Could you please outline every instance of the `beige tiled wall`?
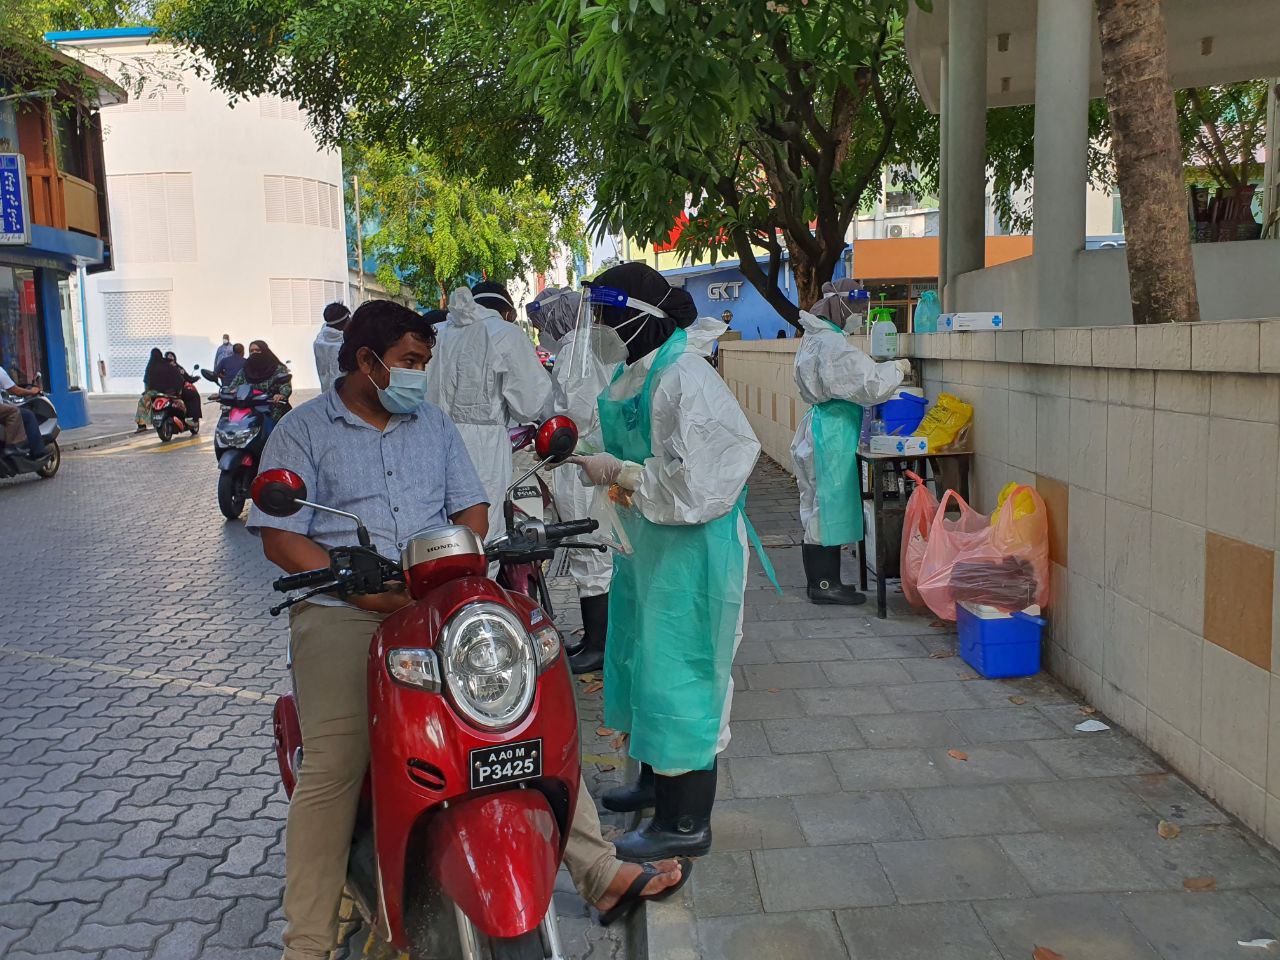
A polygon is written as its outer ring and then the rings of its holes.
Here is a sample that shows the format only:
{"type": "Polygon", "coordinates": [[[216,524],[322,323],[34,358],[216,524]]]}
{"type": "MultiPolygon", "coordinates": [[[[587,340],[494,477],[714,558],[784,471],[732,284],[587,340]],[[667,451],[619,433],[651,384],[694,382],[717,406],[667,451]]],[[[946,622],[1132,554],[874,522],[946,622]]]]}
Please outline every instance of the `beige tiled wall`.
{"type": "MultiPolygon", "coordinates": [[[[948,391],[975,405],[975,507],[990,510],[998,490],[1010,480],[1038,484],[1055,515],[1054,596],[1047,652],[1049,669],[1154,748],[1243,820],[1280,846],[1280,729],[1270,732],[1280,720],[1280,566],[1274,562],[1280,530],[1280,321],[1242,321],[1181,327],[1107,328],[935,335],[902,339],[919,367],[929,397],[948,391]]],[[[790,469],[789,443],[804,409],[791,382],[796,341],[724,345],[722,369],[771,457],[790,469]]]]}

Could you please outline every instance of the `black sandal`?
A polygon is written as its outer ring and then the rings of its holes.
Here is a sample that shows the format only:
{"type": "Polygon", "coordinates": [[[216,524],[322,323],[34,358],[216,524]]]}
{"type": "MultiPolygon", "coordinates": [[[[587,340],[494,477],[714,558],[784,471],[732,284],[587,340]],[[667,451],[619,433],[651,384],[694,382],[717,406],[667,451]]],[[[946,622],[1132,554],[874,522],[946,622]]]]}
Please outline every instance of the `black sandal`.
{"type": "Polygon", "coordinates": [[[599,914],[599,923],[606,927],[620,919],[624,919],[643,901],[655,902],[665,900],[677,892],[684,885],[691,875],[693,864],[692,859],[685,857],[676,857],[675,860],[680,867],[681,873],[680,880],[674,884],[653,895],[644,896],[640,893],[649,882],[661,873],[653,863],[641,863],[641,872],[632,882],[613,907],[599,914]]]}

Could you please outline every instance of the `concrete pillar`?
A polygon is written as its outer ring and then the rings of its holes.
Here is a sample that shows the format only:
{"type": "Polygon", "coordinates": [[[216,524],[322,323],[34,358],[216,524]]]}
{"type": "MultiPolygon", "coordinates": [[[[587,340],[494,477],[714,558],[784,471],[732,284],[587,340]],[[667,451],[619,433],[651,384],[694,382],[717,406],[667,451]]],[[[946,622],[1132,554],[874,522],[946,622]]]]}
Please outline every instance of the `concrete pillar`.
{"type": "Polygon", "coordinates": [[[949,190],[947,184],[947,177],[949,169],[947,144],[949,111],[947,74],[948,66],[947,48],[944,46],[941,54],[939,96],[939,147],[940,151],[939,170],[939,214],[938,225],[939,247],[939,273],[938,280],[939,302],[942,303],[947,273],[947,233],[949,190]]]}
{"type": "Polygon", "coordinates": [[[951,0],[949,11],[947,79],[947,186],[946,261],[947,301],[954,304],[953,280],[960,274],[983,268],[985,260],[985,157],[987,86],[987,0],[951,0]]]}
{"type": "Polygon", "coordinates": [[[1093,0],[1037,0],[1034,156],[1034,258],[1036,281],[1036,327],[1073,326],[1077,324],[1077,260],[1085,240],[1090,52],[1094,28],[1093,0]]]}

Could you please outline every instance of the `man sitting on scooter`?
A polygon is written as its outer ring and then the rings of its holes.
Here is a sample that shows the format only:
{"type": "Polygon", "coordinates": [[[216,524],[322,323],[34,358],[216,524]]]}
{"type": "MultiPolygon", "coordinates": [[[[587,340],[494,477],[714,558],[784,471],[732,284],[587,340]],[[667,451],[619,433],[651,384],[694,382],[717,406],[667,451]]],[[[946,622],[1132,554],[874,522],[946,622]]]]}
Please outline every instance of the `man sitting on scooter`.
{"type": "MultiPolygon", "coordinates": [[[[440,408],[425,402],[425,369],[434,341],[434,329],[415,312],[387,300],[365,302],[351,318],[339,355],[340,376],[330,390],[292,410],[274,429],[263,452],[261,469],[287,468],[302,477],[313,500],[361,516],[377,550],[394,558],[413,534],[453,522],[471,527],[483,541],[488,525],[488,499],[454,424],[440,408]]],[[[334,944],[349,848],[368,759],[366,664],[369,641],[382,620],[411,601],[403,590],[342,600],[320,596],[290,609],[291,663],[306,751],[287,820],[284,960],[327,957],[334,944]]],[[[622,864],[601,834],[593,802],[583,784],[564,859],[583,897],[604,911],[659,894],[681,883],[681,867],[672,860],[656,865],[622,864]]],[[[329,565],[328,548],[351,543],[351,522],[306,508],[291,517],[269,517],[254,507],[247,528],[261,536],[266,557],[289,574],[329,565]]]]}
{"type": "MultiPolygon", "coordinates": [[[[34,413],[26,407],[0,402],[0,425],[3,429],[3,442],[6,447],[13,448],[20,444],[25,437],[29,456],[33,460],[43,459],[47,451],[34,413]]],[[[36,396],[42,392],[36,387],[24,387],[17,385],[4,367],[0,366],[0,390],[19,397],[36,396]]]]}

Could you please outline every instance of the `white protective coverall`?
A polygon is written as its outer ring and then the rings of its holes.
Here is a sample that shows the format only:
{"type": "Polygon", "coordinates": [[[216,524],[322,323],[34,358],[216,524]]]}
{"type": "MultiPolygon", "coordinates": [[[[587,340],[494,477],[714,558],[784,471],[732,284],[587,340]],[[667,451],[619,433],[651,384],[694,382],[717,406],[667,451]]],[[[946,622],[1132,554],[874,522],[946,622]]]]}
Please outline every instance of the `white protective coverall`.
{"type": "Polygon", "coordinates": [[[341,374],[338,363],[339,352],[344,339],[344,332],[327,323],[323,324],[314,341],[313,348],[320,389],[327,392],[332,386],[334,382],[341,374]]]}
{"type": "Polygon", "coordinates": [[[539,361],[533,344],[521,328],[506,321],[495,311],[477,303],[468,289],[459,287],[449,296],[449,323],[437,326],[437,341],[428,368],[428,400],[446,411],[454,421],[489,497],[489,540],[504,534],[503,506],[506,490],[514,477],[509,425],[537,422],[548,407],[552,390],[551,379],[539,361]]]}
{"type": "MultiPolygon", "coordinates": [[[[562,339],[549,345],[555,348],[556,360],[552,367],[553,395],[547,416],[563,414],[574,420],[580,432],[576,452],[580,454],[598,453],[602,450],[597,400],[601,392],[607,387],[616,367],[610,368],[592,356],[592,374],[589,378],[569,374],[575,336],[573,329],[562,339]]],[[[564,552],[580,599],[607,593],[612,575],[612,553],[590,550],[569,550],[564,552]]],[[[596,489],[583,482],[579,470],[567,466],[552,472],[552,490],[561,520],[588,518],[596,489]]]]}
{"type": "MultiPolygon", "coordinates": [[[[686,351],[666,369],[660,371],[651,388],[651,455],[646,459],[633,495],[633,506],[651,523],[663,525],[705,524],[725,516],[735,509],[760,453],[760,445],[745,415],[716,370],[707,360],[716,341],[729,327],[717,319],[701,318],[686,329],[686,351]]],[[[605,395],[621,398],[638,393],[660,349],[631,364],[605,395]]],[[[742,552],[741,584],[723,584],[723,594],[741,597],[745,588],[750,547],[744,516],[740,513],[735,527],[742,552]]],[[[730,741],[729,720],[734,686],[730,675],[722,708],[717,754],[725,749],[730,741]]],[[[638,544],[636,560],[660,569],[665,559],[659,556],[640,557],[638,544]]],[[[732,645],[735,655],[743,633],[740,607],[732,645]]],[[[660,775],[677,776],[685,769],[663,769],[667,764],[654,764],[660,775]]]]}
{"type": "MultiPolygon", "coordinates": [[[[848,341],[844,332],[834,329],[831,323],[806,311],[800,311],[800,321],[805,331],[796,354],[794,376],[801,399],[810,406],[832,400],[844,400],[864,406],[878,404],[890,398],[903,380],[905,374],[895,361],[877,362],[848,341]]],[[[805,543],[821,544],[812,422],[813,411],[809,409],[801,420],[791,446],[800,494],[800,511],[805,543]]]]}

